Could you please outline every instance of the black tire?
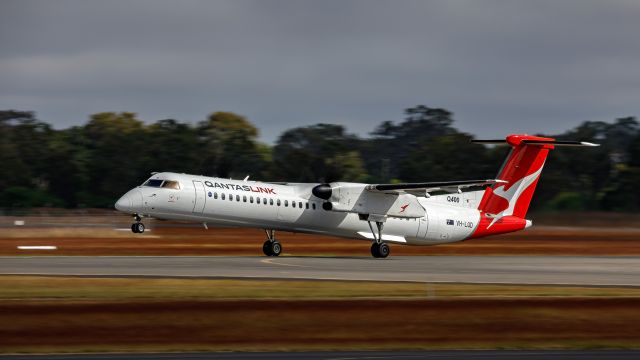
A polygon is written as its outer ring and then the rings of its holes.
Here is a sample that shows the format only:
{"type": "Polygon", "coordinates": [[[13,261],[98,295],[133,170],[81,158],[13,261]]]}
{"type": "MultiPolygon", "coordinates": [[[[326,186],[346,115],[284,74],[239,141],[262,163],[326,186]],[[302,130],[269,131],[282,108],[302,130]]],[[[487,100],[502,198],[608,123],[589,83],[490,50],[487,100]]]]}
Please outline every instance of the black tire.
{"type": "Polygon", "coordinates": [[[282,250],[282,246],[279,242],[275,241],[274,240],[271,244],[271,248],[270,249],[273,257],[274,256],[278,256],[281,254],[282,250]]]}
{"type": "Polygon", "coordinates": [[[136,227],[137,233],[144,233],[145,229],[145,227],[143,223],[135,223],[136,227]]]}
{"type": "Polygon", "coordinates": [[[378,244],[374,242],[371,246],[371,254],[374,258],[378,258],[380,257],[379,248],[379,244],[378,244]]]}
{"type": "Polygon", "coordinates": [[[272,241],[268,240],[264,242],[263,247],[263,253],[267,256],[273,256],[271,250],[271,242],[272,241]]]}
{"type": "Polygon", "coordinates": [[[390,247],[385,243],[380,243],[378,247],[378,253],[380,258],[387,258],[390,253],[390,247]]]}
{"type": "Polygon", "coordinates": [[[134,233],[138,233],[137,230],[136,222],[135,224],[134,222],[131,226],[131,231],[134,233]]]}

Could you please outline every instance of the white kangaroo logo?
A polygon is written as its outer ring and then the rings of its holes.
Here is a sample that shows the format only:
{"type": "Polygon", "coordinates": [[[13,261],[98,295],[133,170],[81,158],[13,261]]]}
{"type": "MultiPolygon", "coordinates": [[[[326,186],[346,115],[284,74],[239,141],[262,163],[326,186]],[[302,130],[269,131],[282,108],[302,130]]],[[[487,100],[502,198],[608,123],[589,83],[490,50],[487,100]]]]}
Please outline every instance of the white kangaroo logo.
{"type": "Polygon", "coordinates": [[[535,182],[536,179],[540,176],[544,163],[543,163],[537,171],[529,175],[524,177],[511,186],[508,190],[504,191],[505,185],[498,186],[493,190],[493,194],[503,198],[508,201],[508,207],[495,216],[493,220],[487,228],[488,229],[496,222],[503,217],[513,215],[514,210],[519,198],[524,191],[535,182]]]}

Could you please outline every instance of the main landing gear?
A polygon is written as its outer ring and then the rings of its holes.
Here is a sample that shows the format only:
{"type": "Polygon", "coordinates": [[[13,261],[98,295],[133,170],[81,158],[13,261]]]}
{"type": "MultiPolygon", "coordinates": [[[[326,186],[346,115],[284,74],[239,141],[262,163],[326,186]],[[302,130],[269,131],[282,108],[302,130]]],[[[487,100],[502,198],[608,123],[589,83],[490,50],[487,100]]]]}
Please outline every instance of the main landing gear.
{"type": "Polygon", "coordinates": [[[390,251],[390,247],[385,243],[377,243],[373,242],[371,246],[371,253],[373,257],[378,258],[385,258],[389,255],[390,251]]]}
{"type": "Polygon", "coordinates": [[[145,227],[143,223],[141,222],[141,218],[139,215],[135,214],[134,217],[134,221],[135,221],[131,226],[131,231],[134,233],[144,233],[145,229],[145,227]]]}
{"type": "Polygon", "coordinates": [[[263,251],[266,256],[279,256],[282,251],[282,246],[275,238],[275,230],[268,230],[264,229],[267,236],[267,240],[263,243],[263,251]]]}
{"type": "Polygon", "coordinates": [[[386,243],[382,242],[382,230],[384,226],[384,222],[380,221],[375,221],[376,226],[377,230],[377,235],[374,229],[372,223],[372,221],[368,221],[368,223],[374,238],[374,240],[371,246],[371,253],[373,257],[378,258],[386,258],[390,253],[390,247],[386,243]]]}

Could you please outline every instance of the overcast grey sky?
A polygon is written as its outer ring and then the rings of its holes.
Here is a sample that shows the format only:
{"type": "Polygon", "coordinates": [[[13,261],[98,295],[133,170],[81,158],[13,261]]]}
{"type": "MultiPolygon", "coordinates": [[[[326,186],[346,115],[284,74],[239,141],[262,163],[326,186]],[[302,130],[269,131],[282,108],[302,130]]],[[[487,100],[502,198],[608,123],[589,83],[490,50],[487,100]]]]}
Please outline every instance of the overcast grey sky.
{"type": "Polygon", "coordinates": [[[420,104],[453,110],[458,129],[484,137],[502,136],[510,132],[559,133],[586,120],[608,120],[640,113],[640,1],[482,1],[380,1],[307,1],[245,0],[221,1],[86,1],[62,1],[0,0],[0,109],[35,110],[41,119],[61,128],[85,122],[89,114],[104,111],[132,111],[148,122],[169,118],[196,123],[217,109],[244,114],[261,129],[261,140],[272,142],[286,128],[323,122],[344,124],[351,131],[365,136],[384,120],[401,120],[404,108],[420,104]]]}

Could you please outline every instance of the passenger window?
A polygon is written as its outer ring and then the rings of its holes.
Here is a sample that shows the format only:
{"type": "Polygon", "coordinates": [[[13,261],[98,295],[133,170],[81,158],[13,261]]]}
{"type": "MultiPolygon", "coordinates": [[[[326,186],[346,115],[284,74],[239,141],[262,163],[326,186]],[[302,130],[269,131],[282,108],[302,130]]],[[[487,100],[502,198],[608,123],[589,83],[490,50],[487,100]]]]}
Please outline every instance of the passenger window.
{"type": "Polygon", "coordinates": [[[305,204],[305,208],[308,209],[309,209],[309,204],[307,201],[305,204]]]}
{"type": "MultiPolygon", "coordinates": [[[[250,198],[250,203],[254,203],[254,199],[252,195],[250,198]]],[[[256,199],[259,201],[259,198],[256,199]]]]}
{"type": "Polygon", "coordinates": [[[223,192],[221,195],[221,200],[225,200],[225,195],[223,192]]]}
{"type": "Polygon", "coordinates": [[[178,190],[180,189],[180,186],[178,182],[176,181],[164,181],[163,185],[161,186],[164,188],[166,188],[178,190]]]}
{"type": "Polygon", "coordinates": [[[296,206],[296,205],[295,201],[292,201],[292,207],[295,208],[296,206]]]}
{"type": "Polygon", "coordinates": [[[267,204],[267,199],[265,198],[263,198],[263,201],[266,206],[267,204]]]}
{"type": "Polygon", "coordinates": [[[214,199],[218,199],[218,195],[217,192],[214,192],[214,199]]]}
{"type": "Polygon", "coordinates": [[[315,210],[316,210],[316,204],[314,203],[312,203],[312,209],[315,210]]]}
{"type": "Polygon", "coordinates": [[[280,206],[281,204],[281,200],[279,199],[277,199],[277,206],[280,206]]]}
{"type": "Polygon", "coordinates": [[[247,197],[245,196],[243,196],[243,202],[247,202],[247,197]]]}
{"type": "Polygon", "coordinates": [[[302,202],[300,202],[298,204],[300,209],[301,207],[302,209],[302,202]]]}
{"type": "Polygon", "coordinates": [[[231,194],[229,194],[229,200],[232,201],[233,201],[233,195],[231,194]]]}
{"type": "Polygon", "coordinates": [[[236,201],[238,201],[239,203],[240,199],[240,195],[236,195],[236,201]]]}
{"type": "Polygon", "coordinates": [[[288,200],[284,200],[284,206],[287,207],[288,207],[288,200]]]}
{"type": "Polygon", "coordinates": [[[143,185],[143,186],[154,187],[161,187],[163,180],[155,179],[148,179],[143,185]]]}

